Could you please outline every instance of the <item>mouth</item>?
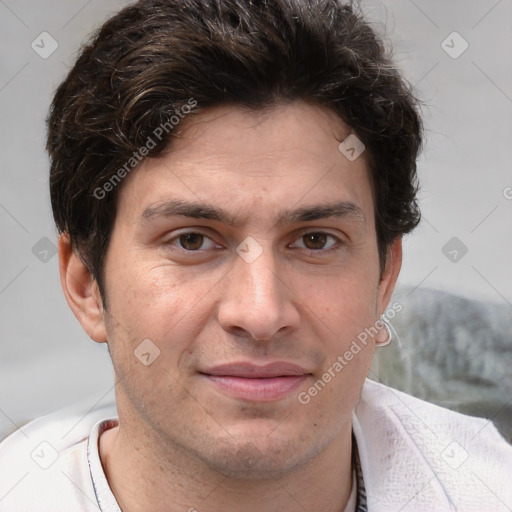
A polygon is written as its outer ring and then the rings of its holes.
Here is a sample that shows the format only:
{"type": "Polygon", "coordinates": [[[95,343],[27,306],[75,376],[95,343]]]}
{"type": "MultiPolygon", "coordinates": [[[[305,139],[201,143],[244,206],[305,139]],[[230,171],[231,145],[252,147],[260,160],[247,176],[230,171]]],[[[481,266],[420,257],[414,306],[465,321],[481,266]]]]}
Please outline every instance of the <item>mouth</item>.
{"type": "Polygon", "coordinates": [[[200,372],[202,376],[224,394],[244,400],[256,402],[266,402],[278,400],[287,396],[312,374],[300,366],[286,362],[275,362],[262,366],[246,362],[236,362],[213,367],[200,372]]]}

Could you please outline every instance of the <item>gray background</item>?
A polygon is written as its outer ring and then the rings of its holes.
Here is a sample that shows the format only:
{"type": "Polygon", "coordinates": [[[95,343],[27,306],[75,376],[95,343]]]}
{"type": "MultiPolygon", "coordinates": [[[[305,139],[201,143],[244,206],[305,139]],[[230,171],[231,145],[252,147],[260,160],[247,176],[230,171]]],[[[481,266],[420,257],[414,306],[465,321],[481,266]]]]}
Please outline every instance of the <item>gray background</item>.
{"type": "MultiPolygon", "coordinates": [[[[384,28],[392,42],[398,64],[425,103],[424,114],[427,131],[426,146],[419,163],[421,184],[420,202],[424,217],[419,229],[405,240],[404,265],[399,284],[410,291],[429,287],[484,300],[510,315],[512,306],[512,176],[510,158],[512,135],[512,2],[508,0],[428,0],[396,0],[384,2],[362,2],[362,6],[381,32],[384,28]],[[455,30],[470,46],[457,58],[450,57],[441,44],[455,30]],[[459,239],[443,249],[452,237],[459,239]]],[[[2,36],[0,72],[1,187],[0,192],[0,222],[2,237],[0,276],[1,343],[0,348],[0,437],[28,419],[80,400],[87,409],[112,398],[112,372],[106,348],[89,340],[69,310],[60,289],[57,256],[51,252],[56,239],[49,203],[44,121],[52,94],[72,63],[81,41],[109,15],[128,3],[110,0],[0,0],[0,32],[2,36]],[[48,50],[52,42],[40,33],[47,31],[58,44],[57,50],[44,60],[31,46],[33,41],[48,50]]],[[[461,40],[451,37],[447,41],[452,53],[461,49],[461,40]]]]}

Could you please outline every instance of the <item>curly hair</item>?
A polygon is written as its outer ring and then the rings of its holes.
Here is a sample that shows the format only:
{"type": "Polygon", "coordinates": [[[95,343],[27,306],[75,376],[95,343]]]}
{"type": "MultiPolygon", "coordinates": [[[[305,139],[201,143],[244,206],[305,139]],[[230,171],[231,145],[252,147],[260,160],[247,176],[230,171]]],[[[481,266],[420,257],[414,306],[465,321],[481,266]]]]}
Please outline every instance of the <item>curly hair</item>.
{"type": "MultiPolygon", "coordinates": [[[[193,99],[203,109],[221,104],[235,104],[251,109],[264,109],[294,100],[304,100],[333,109],[366,146],[375,204],[376,233],[382,270],[390,242],[416,227],[421,217],[416,200],[417,189],[416,160],[422,144],[422,127],[418,101],[394,64],[384,43],[354,6],[335,0],[143,0],[125,8],[106,22],[82,49],[76,63],[56,92],[47,121],[48,131],[47,147],[50,157],[50,190],[54,218],[59,232],[68,234],[72,244],[92,272],[102,292],[104,259],[115,218],[117,187],[99,197],[97,189],[110,180],[147,142],[157,127],[165,125],[193,99]]],[[[148,157],[160,156],[172,142],[173,130],[166,130],[145,152],[148,157]]]]}

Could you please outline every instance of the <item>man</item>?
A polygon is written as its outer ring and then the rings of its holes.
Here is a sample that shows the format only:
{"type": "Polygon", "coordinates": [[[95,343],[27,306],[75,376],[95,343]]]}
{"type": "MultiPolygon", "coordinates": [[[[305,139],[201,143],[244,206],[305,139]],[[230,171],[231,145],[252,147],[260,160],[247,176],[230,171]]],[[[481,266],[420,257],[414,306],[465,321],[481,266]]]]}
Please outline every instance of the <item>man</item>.
{"type": "Polygon", "coordinates": [[[512,450],[489,422],[443,410],[366,379],[375,348],[390,341],[389,311],[400,311],[390,300],[401,265],[401,237],[417,225],[416,159],[421,143],[421,124],[414,99],[368,24],[351,8],[337,1],[160,0],[139,2],[108,20],[84,51],[57,92],[48,121],[52,205],[58,229],[61,282],[69,306],[93,341],[108,344],[115,372],[117,412],[101,410],[83,416],[61,415],[36,420],[2,444],[3,472],[11,471],[2,484],[2,510],[203,511],[495,511],[512,509],[512,450]],[[38,458],[43,461],[41,470],[25,469],[38,458]]]}

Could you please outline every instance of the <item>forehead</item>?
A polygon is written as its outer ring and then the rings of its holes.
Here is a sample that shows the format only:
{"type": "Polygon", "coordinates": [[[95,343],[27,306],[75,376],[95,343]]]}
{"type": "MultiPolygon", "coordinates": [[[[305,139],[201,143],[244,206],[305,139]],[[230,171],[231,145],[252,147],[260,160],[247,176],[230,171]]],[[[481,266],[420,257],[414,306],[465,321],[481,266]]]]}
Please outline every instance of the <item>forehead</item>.
{"type": "Polygon", "coordinates": [[[372,218],[373,205],[366,153],[351,161],[339,151],[338,145],[350,135],[350,129],[332,110],[302,102],[296,102],[261,111],[254,111],[235,106],[224,106],[207,109],[184,121],[172,142],[167,153],[157,158],[146,159],[125,181],[120,191],[118,211],[134,219],[145,216],[145,211],[158,209],[163,204],[177,200],[222,207],[240,220],[255,221],[261,216],[322,203],[332,204],[344,201],[360,208],[366,218],[372,218]]]}

